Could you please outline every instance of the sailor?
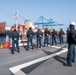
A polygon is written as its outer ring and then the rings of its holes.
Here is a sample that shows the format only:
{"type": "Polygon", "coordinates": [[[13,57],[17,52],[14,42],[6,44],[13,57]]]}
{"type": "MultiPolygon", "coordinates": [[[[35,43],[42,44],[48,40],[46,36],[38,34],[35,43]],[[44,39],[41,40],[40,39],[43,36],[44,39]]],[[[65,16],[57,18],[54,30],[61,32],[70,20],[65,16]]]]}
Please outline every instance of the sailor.
{"type": "Polygon", "coordinates": [[[33,32],[31,27],[30,27],[26,34],[27,34],[27,50],[29,50],[29,48],[30,44],[29,46],[30,42],[31,42],[32,49],[34,49],[33,40],[34,32],[33,32]]]}
{"type": "Polygon", "coordinates": [[[76,39],[76,35],[75,24],[76,26],[75,22],[71,22],[69,26],[70,29],[68,35],[67,39],[68,37],[67,44],[68,42],[68,47],[67,60],[67,64],[63,64],[66,66],[70,66],[71,67],[72,66],[72,62],[75,63],[75,49],[76,39]]]}
{"type": "Polygon", "coordinates": [[[55,29],[53,29],[52,34],[52,46],[55,42],[55,45],[57,45],[56,36],[57,38],[57,31],[56,33],[55,29]]]}
{"type": "Polygon", "coordinates": [[[16,47],[18,51],[18,54],[20,52],[19,48],[19,44],[18,39],[19,41],[19,35],[18,30],[17,32],[15,28],[11,35],[12,39],[12,49],[11,54],[14,54],[15,46],[16,43],[16,47]]]}
{"type": "Polygon", "coordinates": [[[60,44],[64,42],[63,40],[63,36],[66,34],[64,32],[61,27],[59,33],[59,38],[60,44]]]}
{"type": "Polygon", "coordinates": [[[44,48],[46,43],[47,45],[48,47],[48,42],[50,34],[50,30],[49,32],[48,28],[45,28],[44,35],[44,48]]]}
{"type": "Polygon", "coordinates": [[[37,41],[37,47],[35,48],[38,48],[38,45],[40,49],[42,44],[41,41],[43,34],[40,30],[39,28],[36,33],[37,41]]]}

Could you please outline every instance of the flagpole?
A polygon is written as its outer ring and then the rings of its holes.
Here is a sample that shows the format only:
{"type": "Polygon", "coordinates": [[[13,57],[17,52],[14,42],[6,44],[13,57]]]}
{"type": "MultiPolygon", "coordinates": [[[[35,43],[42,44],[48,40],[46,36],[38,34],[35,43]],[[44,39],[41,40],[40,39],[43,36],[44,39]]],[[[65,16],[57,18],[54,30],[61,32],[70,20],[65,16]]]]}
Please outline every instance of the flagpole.
{"type": "Polygon", "coordinates": [[[16,26],[16,30],[18,30],[18,15],[19,15],[17,11],[15,14],[16,26]]]}

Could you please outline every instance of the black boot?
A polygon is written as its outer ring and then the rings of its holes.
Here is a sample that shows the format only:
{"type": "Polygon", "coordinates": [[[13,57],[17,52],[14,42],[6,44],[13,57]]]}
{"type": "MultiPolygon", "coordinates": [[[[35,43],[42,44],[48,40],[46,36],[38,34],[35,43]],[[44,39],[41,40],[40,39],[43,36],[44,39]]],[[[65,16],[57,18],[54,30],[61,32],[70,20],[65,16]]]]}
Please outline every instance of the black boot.
{"type": "Polygon", "coordinates": [[[72,64],[66,63],[65,63],[62,65],[72,67],[72,64]]]}
{"type": "Polygon", "coordinates": [[[14,54],[14,50],[13,51],[12,49],[11,54],[14,54]]]}
{"type": "Polygon", "coordinates": [[[20,53],[20,50],[18,50],[18,53],[20,53]]]}

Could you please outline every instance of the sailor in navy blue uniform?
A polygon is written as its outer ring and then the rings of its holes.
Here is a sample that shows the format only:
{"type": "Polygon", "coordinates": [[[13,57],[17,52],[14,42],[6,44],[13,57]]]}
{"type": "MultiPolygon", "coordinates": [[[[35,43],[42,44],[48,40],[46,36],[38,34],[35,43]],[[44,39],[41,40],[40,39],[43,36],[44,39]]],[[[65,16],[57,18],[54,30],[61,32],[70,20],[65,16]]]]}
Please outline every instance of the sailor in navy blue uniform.
{"type": "Polygon", "coordinates": [[[68,35],[67,39],[68,37],[67,44],[68,42],[68,47],[67,60],[67,64],[63,64],[66,66],[70,66],[71,67],[72,66],[72,62],[76,63],[75,62],[75,49],[76,39],[76,35],[75,24],[76,26],[75,22],[71,22],[69,26],[70,29],[68,35]]]}
{"type": "Polygon", "coordinates": [[[18,51],[18,54],[20,52],[19,48],[19,44],[18,39],[19,41],[19,35],[18,30],[17,32],[15,28],[11,35],[12,39],[12,52],[10,53],[14,54],[15,46],[16,43],[16,47],[18,51]]]}
{"type": "Polygon", "coordinates": [[[37,47],[35,48],[38,48],[38,45],[40,49],[42,44],[41,41],[43,34],[40,30],[39,28],[36,33],[37,43],[37,47]]]}
{"type": "Polygon", "coordinates": [[[63,32],[62,27],[59,32],[59,38],[60,44],[64,42],[63,39],[64,34],[65,36],[64,30],[63,32]]]}
{"type": "Polygon", "coordinates": [[[46,28],[45,27],[44,36],[44,48],[46,43],[47,45],[48,47],[48,40],[50,35],[50,31],[46,28]]]}
{"type": "Polygon", "coordinates": [[[27,50],[29,50],[29,48],[30,44],[29,46],[30,42],[31,42],[32,49],[34,49],[33,40],[34,32],[33,32],[31,27],[30,27],[26,34],[27,34],[27,50]]]}

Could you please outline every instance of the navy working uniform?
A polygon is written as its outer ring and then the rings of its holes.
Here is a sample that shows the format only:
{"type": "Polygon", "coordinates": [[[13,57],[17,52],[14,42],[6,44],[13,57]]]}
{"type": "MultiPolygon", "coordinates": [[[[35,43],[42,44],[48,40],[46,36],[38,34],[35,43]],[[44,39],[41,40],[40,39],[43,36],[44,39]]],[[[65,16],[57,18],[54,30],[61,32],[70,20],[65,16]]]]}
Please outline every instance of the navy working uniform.
{"type": "Polygon", "coordinates": [[[72,62],[75,62],[75,50],[76,38],[76,30],[74,28],[75,22],[72,22],[69,27],[70,29],[68,35],[67,39],[68,37],[67,43],[68,41],[68,49],[67,58],[67,62],[66,66],[72,66],[72,62]]]}
{"type": "Polygon", "coordinates": [[[19,47],[19,41],[18,43],[19,38],[19,34],[16,30],[15,28],[14,31],[13,31],[11,36],[12,38],[12,52],[10,53],[14,54],[15,46],[16,43],[16,47],[18,51],[18,54],[20,52],[19,47]]]}
{"type": "Polygon", "coordinates": [[[33,33],[31,26],[27,32],[27,50],[29,50],[29,45],[31,41],[31,43],[32,49],[34,49],[33,41],[34,31],[33,33]]]}
{"type": "Polygon", "coordinates": [[[60,44],[63,43],[63,35],[65,34],[63,30],[62,31],[62,27],[59,32],[59,38],[60,44]]]}
{"type": "Polygon", "coordinates": [[[55,41],[55,45],[57,45],[56,39],[57,33],[55,30],[56,29],[53,29],[52,34],[52,45],[53,45],[55,41]]]}
{"type": "Polygon", "coordinates": [[[67,37],[67,41],[68,41],[68,37],[70,29],[71,28],[67,28],[66,32],[67,34],[66,33],[67,37]]]}
{"type": "Polygon", "coordinates": [[[36,33],[37,41],[37,49],[39,44],[39,48],[41,48],[42,42],[41,44],[41,39],[43,35],[43,34],[40,30],[39,28],[36,33]]]}
{"type": "Polygon", "coordinates": [[[45,27],[44,36],[44,48],[46,43],[47,45],[48,47],[48,40],[50,35],[50,31],[46,28],[45,27]]]}

